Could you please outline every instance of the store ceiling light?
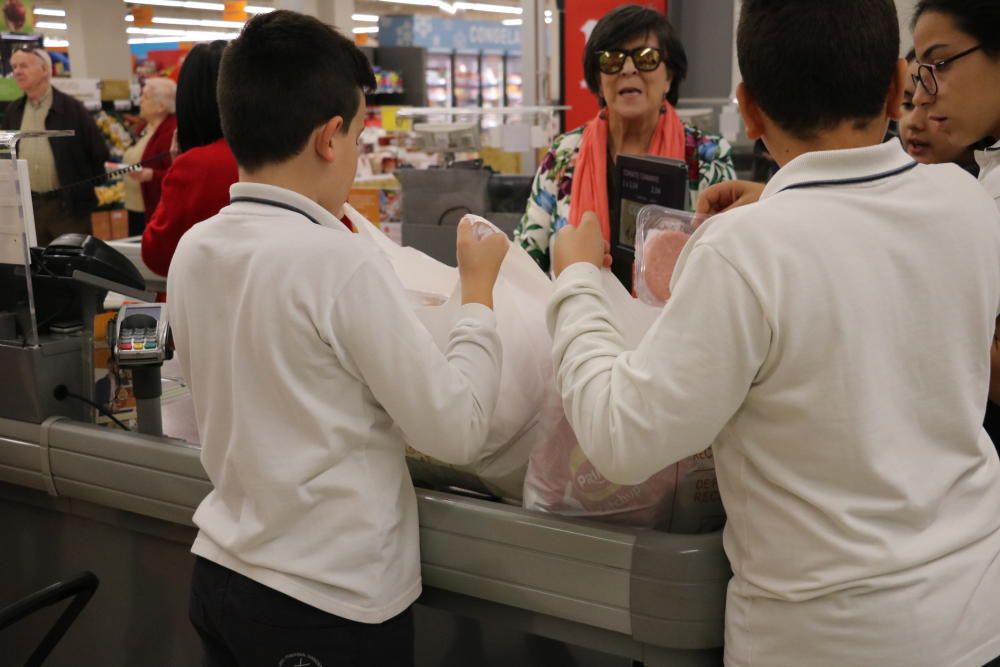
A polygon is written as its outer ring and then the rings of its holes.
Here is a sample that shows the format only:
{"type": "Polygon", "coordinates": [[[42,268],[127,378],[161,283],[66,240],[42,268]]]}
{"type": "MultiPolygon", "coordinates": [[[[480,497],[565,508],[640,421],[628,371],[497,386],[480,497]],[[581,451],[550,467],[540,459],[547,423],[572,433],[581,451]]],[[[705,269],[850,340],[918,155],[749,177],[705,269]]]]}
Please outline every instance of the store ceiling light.
{"type": "Polygon", "coordinates": [[[379,0],[382,2],[386,2],[396,4],[435,7],[447,13],[452,14],[456,14],[456,8],[451,4],[442,0],[379,0]]]}
{"type": "Polygon", "coordinates": [[[231,28],[240,29],[245,23],[236,21],[212,20],[194,19],[163,17],[158,17],[154,16],[151,21],[155,24],[204,27],[223,28],[231,28]]]}
{"type": "Polygon", "coordinates": [[[220,40],[232,40],[240,35],[236,32],[189,31],[168,29],[128,27],[126,32],[131,35],[173,37],[175,41],[187,41],[196,42],[220,40]]]}
{"type": "MultiPolygon", "coordinates": [[[[187,0],[122,0],[128,4],[135,4],[188,9],[196,9],[214,11],[223,11],[224,7],[223,3],[211,2],[203,2],[187,0]]],[[[275,7],[247,5],[244,9],[247,13],[252,14],[268,13],[275,10],[275,7]]]]}
{"type": "Polygon", "coordinates": [[[520,26],[524,23],[522,19],[506,19],[501,21],[502,25],[509,26],[520,26]]]}
{"type": "Polygon", "coordinates": [[[135,4],[178,8],[222,11],[225,6],[221,3],[192,1],[186,0],[122,0],[129,4],[135,4]]]}
{"type": "Polygon", "coordinates": [[[36,22],[35,27],[40,29],[57,30],[67,30],[68,27],[66,23],[51,22],[43,21],[41,22],[36,22]]]}
{"type": "Polygon", "coordinates": [[[175,44],[183,40],[175,36],[175,37],[162,36],[160,37],[141,37],[128,39],[128,45],[145,44],[175,44]]]}
{"type": "Polygon", "coordinates": [[[368,14],[352,14],[351,19],[356,22],[378,22],[380,16],[368,14]]]}
{"type": "Polygon", "coordinates": [[[65,17],[65,11],[60,9],[40,8],[34,8],[33,11],[34,15],[39,16],[44,16],[65,17]]]}
{"type": "Polygon", "coordinates": [[[374,26],[369,27],[356,27],[352,29],[352,34],[376,34],[379,32],[379,28],[374,26]]]}
{"type": "Polygon", "coordinates": [[[522,15],[522,8],[516,6],[469,2],[456,2],[453,3],[456,10],[461,10],[485,12],[522,15]]]}
{"type": "Polygon", "coordinates": [[[59,47],[68,47],[70,43],[66,40],[62,39],[55,39],[46,37],[43,42],[43,46],[46,48],[59,47]]]}
{"type": "Polygon", "coordinates": [[[544,17],[547,18],[551,18],[553,14],[552,10],[544,10],[544,17]]]}

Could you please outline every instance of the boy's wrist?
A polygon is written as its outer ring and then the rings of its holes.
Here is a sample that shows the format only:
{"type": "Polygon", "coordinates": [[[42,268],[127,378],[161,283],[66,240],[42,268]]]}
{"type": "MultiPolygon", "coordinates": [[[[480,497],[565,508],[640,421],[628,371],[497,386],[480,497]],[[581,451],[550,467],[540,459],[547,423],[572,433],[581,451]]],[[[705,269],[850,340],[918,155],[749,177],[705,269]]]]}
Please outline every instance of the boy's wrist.
{"type": "Polygon", "coordinates": [[[462,284],[462,305],[473,303],[477,303],[493,309],[493,294],[492,285],[488,288],[480,286],[462,284]]]}

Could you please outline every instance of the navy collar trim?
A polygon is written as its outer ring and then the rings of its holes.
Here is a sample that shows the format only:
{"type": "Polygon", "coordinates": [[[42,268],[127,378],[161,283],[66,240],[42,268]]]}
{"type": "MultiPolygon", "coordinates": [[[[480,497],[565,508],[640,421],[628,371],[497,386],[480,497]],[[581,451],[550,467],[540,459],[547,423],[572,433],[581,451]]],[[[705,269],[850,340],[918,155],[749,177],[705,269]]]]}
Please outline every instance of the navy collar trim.
{"type": "Polygon", "coordinates": [[[320,222],[314,217],[301,209],[292,205],[282,202],[259,197],[245,196],[237,196],[231,198],[230,202],[235,203],[244,202],[276,207],[282,209],[299,214],[306,218],[314,224],[322,226],[320,222]]]}

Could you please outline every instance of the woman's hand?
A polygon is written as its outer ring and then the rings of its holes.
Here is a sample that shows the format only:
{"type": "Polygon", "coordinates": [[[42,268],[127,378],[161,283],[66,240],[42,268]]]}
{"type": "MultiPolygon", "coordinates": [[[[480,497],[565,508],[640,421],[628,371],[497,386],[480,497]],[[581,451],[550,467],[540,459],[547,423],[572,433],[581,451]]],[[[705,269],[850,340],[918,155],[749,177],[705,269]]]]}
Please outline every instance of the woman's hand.
{"type": "Polygon", "coordinates": [[[462,219],[457,228],[457,255],[462,294],[462,304],[479,303],[493,309],[493,289],[503,261],[509,246],[509,242],[503,233],[492,233],[482,238],[477,238],[474,223],[462,219]]]}
{"type": "Polygon", "coordinates": [[[604,240],[601,232],[599,219],[595,213],[589,211],[584,213],[578,227],[567,226],[558,232],[553,244],[553,272],[557,278],[565,268],[575,263],[584,262],[590,263],[598,267],[609,267],[611,263],[608,243],[604,240]]]}
{"type": "Polygon", "coordinates": [[[129,173],[129,177],[141,183],[149,182],[153,177],[153,170],[150,168],[143,168],[139,170],[129,173]]]}
{"type": "Polygon", "coordinates": [[[711,186],[701,193],[696,206],[696,214],[710,216],[734,208],[758,201],[765,187],[765,184],[747,181],[736,180],[721,183],[711,186]]]}

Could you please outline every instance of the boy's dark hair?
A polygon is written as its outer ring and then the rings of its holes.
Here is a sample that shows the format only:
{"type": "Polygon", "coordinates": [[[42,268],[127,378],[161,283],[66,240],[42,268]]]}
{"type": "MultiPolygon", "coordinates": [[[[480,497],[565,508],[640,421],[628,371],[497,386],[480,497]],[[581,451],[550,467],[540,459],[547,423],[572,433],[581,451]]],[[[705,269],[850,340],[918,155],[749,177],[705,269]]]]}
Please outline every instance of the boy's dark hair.
{"type": "Polygon", "coordinates": [[[975,39],[985,53],[992,57],[1000,56],[1000,3],[995,0],[920,0],[915,9],[911,27],[915,27],[918,20],[925,12],[937,12],[951,16],[960,30],[975,39]]]}
{"type": "Polygon", "coordinates": [[[315,129],[337,115],[345,119],[342,132],[346,133],[360,106],[359,92],[376,86],[373,70],[367,59],[352,41],[318,19],[288,10],[278,10],[264,14],[258,14],[245,24],[240,36],[229,45],[222,62],[219,83],[219,103],[224,134],[240,166],[252,171],[270,163],[284,162],[300,152],[315,129]]]}
{"type": "Polygon", "coordinates": [[[177,132],[178,145],[181,152],[212,143],[223,136],[216,93],[220,62],[227,42],[219,40],[206,44],[199,44],[193,47],[184,60],[178,79],[176,98],[177,132]]]}
{"type": "Polygon", "coordinates": [[[745,86],[764,112],[782,129],[801,139],[811,138],[846,121],[853,121],[860,128],[882,113],[895,72],[900,46],[898,18],[892,0],[744,0],[737,37],[738,60],[745,86]]]}
{"type": "Polygon", "coordinates": [[[664,50],[666,67],[672,76],[671,88],[667,95],[667,101],[676,107],[679,97],[680,84],[686,77],[688,66],[686,54],[678,35],[666,16],[652,9],[637,5],[625,5],[614,9],[601,18],[592,31],[586,45],[583,64],[586,83],[591,91],[600,98],[602,103],[598,50],[623,48],[629,41],[651,34],[656,36],[659,47],[664,50]]]}

